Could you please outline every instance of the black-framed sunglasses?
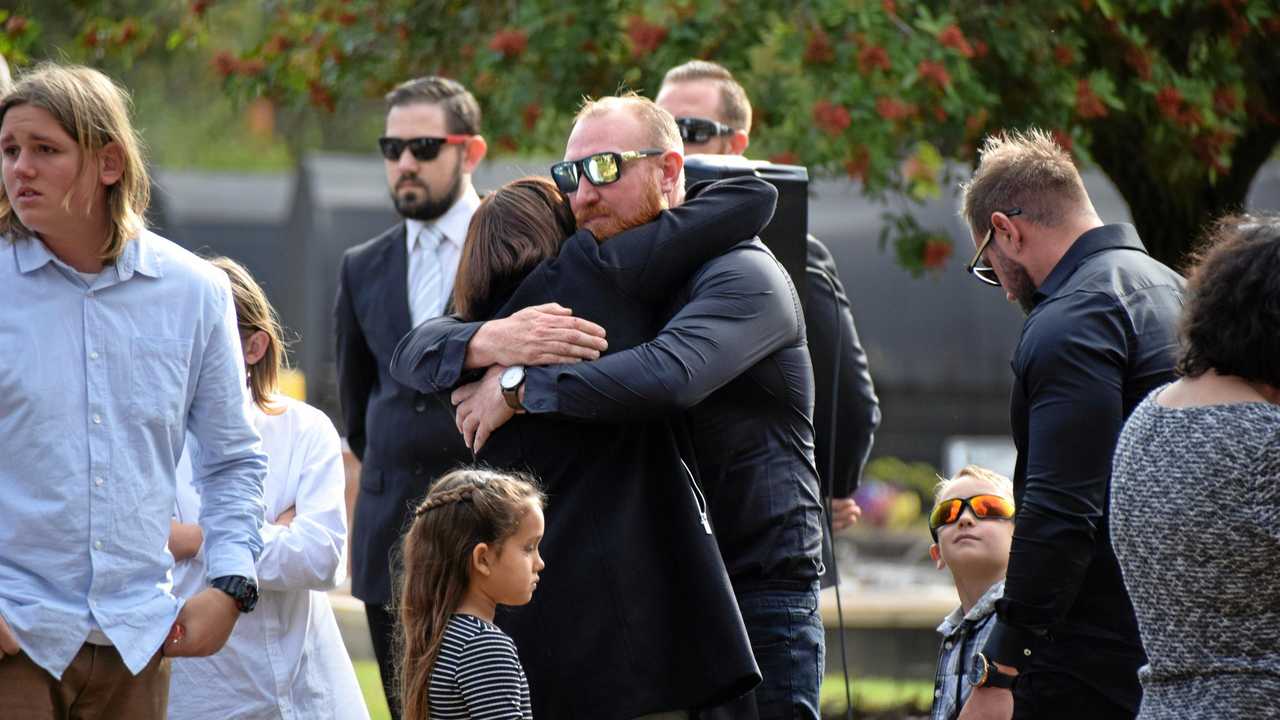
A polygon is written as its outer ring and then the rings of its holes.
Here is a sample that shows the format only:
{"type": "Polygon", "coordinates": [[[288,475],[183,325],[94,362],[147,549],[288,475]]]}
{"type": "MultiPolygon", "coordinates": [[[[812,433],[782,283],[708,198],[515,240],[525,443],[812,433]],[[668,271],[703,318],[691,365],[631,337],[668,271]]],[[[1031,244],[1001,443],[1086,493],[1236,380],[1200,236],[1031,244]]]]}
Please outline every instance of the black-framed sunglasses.
{"type": "Polygon", "coordinates": [[[937,532],[940,527],[958,522],[966,506],[970,509],[975,518],[982,520],[999,520],[1012,521],[1015,516],[1015,507],[1013,502],[1002,496],[990,494],[980,494],[965,498],[952,498],[939,502],[931,512],[929,520],[930,531],[935,543],[938,539],[937,532]]]}
{"type": "Polygon", "coordinates": [[[443,137],[422,137],[408,138],[380,137],[378,141],[379,147],[384,158],[390,161],[398,161],[407,147],[417,161],[428,161],[433,160],[438,156],[442,146],[448,144],[463,144],[473,136],[468,134],[450,134],[443,137]]]}
{"type": "Polygon", "coordinates": [[[595,187],[611,184],[620,180],[623,163],[645,157],[660,155],[667,151],[660,149],[646,149],[637,151],[613,152],[601,152],[576,160],[557,162],[550,167],[551,175],[558,188],[565,194],[573,193],[578,189],[581,177],[585,176],[595,187]]]}
{"type": "MultiPolygon", "coordinates": [[[[966,271],[984,283],[994,286],[1000,286],[1001,284],[992,266],[988,264],[980,264],[984,252],[995,235],[993,224],[988,230],[982,243],[978,246],[977,251],[971,260],[966,266],[966,271]]],[[[1022,214],[1022,210],[1018,208],[1013,208],[1003,213],[1009,217],[1014,217],[1022,214]]]]}
{"type": "Polygon", "coordinates": [[[682,140],[687,143],[699,144],[708,142],[711,138],[733,134],[736,129],[729,126],[710,119],[691,117],[680,117],[675,120],[678,127],[682,140]]]}

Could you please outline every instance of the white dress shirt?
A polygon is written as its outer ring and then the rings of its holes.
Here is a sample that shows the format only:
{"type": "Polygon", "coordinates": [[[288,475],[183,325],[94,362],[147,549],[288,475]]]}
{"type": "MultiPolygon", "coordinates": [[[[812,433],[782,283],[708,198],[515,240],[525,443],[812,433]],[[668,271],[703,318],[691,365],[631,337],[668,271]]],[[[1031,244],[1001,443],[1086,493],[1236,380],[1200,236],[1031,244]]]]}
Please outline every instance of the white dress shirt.
{"type": "MultiPolygon", "coordinates": [[[[256,567],[261,597],[254,611],[241,615],[227,644],[217,654],[204,658],[173,658],[168,712],[171,719],[206,718],[257,720],[368,720],[367,709],[325,591],[336,586],[344,575],[347,534],[344,474],[338,435],[326,415],[307,404],[281,397],[282,415],[268,415],[254,405],[250,412],[269,458],[264,492],[267,518],[273,520],[292,506],[297,514],[289,526],[268,523],[262,530],[264,549],[256,567]]],[[[174,593],[187,599],[207,587],[202,553],[175,566],[174,593]]],[[[176,515],[180,522],[193,522],[199,513],[200,499],[189,481],[189,462],[185,454],[180,464],[176,515]]]]}
{"type": "Polygon", "coordinates": [[[481,201],[474,190],[469,185],[450,208],[436,220],[427,222],[406,218],[406,238],[408,257],[408,292],[411,324],[415,327],[424,321],[443,314],[452,292],[461,252],[472,216],[481,201]]]}

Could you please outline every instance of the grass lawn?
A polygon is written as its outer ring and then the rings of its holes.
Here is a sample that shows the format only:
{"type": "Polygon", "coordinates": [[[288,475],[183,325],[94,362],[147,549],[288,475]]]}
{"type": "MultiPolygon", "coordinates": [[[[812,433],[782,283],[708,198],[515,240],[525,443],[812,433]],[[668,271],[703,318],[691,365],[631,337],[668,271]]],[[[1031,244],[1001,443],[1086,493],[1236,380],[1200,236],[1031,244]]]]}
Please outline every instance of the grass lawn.
{"type": "MultiPolygon", "coordinates": [[[[932,684],[928,681],[905,681],[874,678],[856,678],[851,681],[855,708],[864,711],[880,711],[905,705],[913,705],[927,708],[931,700],[932,684]]],[[[356,661],[355,668],[372,720],[389,720],[390,716],[385,700],[376,662],[370,661],[356,661]]],[[[845,697],[842,678],[829,674],[825,679],[822,691],[822,706],[825,713],[831,714],[843,713],[845,706],[845,697]]]]}

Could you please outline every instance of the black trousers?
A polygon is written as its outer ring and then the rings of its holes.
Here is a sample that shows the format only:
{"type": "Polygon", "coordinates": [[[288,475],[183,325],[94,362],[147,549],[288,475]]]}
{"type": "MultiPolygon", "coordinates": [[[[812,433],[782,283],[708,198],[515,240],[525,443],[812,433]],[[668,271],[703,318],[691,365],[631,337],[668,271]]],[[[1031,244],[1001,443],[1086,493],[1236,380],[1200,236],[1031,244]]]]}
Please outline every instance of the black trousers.
{"type": "Polygon", "coordinates": [[[396,690],[397,684],[394,636],[397,617],[385,606],[366,603],[365,608],[373,646],[388,706],[393,720],[401,720],[401,704],[396,690]]]}
{"type": "Polygon", "coordinates": [[[1014,689],[1014,705],[1013,720],[1134,720],[1136,713],[1116,703],[1091,686],[1070,675],[1058,673],[1036,672],[1020,676],[1014,689]]]}

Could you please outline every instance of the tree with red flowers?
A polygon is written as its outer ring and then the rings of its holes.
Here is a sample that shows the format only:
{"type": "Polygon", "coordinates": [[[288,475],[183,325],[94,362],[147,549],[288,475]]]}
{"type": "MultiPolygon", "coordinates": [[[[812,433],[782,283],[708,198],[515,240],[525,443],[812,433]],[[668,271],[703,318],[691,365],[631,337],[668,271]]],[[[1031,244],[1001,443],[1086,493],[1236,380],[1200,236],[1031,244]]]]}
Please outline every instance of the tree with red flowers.
{"type": "MultiPolygon", "coordinates": [[[[497,151],[559,152],[569,119],[583,96],[610,94],[623,87],[654,93],[666,69],[691,58],[711,58],[734,70],[754,102],[753,150],[764,157],[806,164],[816,173],[849,174],[871,195],[925,199],[947,190],[966,172],[983,135],[1004,128],[1045,127],[1083,161],[1095,163],[1112,180],[1128,203],[1138,230],[1155,256],[1176,264],[1210,218],[1241,205],[1251,181],[1280,139],[1280,11],[1272,0],[1048,0],[1032,3],[992,3],[951,0],[817,0],[802,4],[772,0],[646,0],[634,3],[567,3],[562,0],[272,0],[258,4],[239,0],[172,1],[147,11],[140,0],[84,0],[78,22],[79,50],[91,57],[192,50],[211,53],[209,66],[236,95],[325,112],[375,98],[401,79],[428,72],[457,77],[475,92],[485,109],[485,129],[497,151]],[[208,30],[233,13],[257,16],[251,36],[221,46],[208,30]]],[[[901,213],[888,222],[896,254],[908,269],[938,266],[949,256],[948,240],[901,213]]]]}

